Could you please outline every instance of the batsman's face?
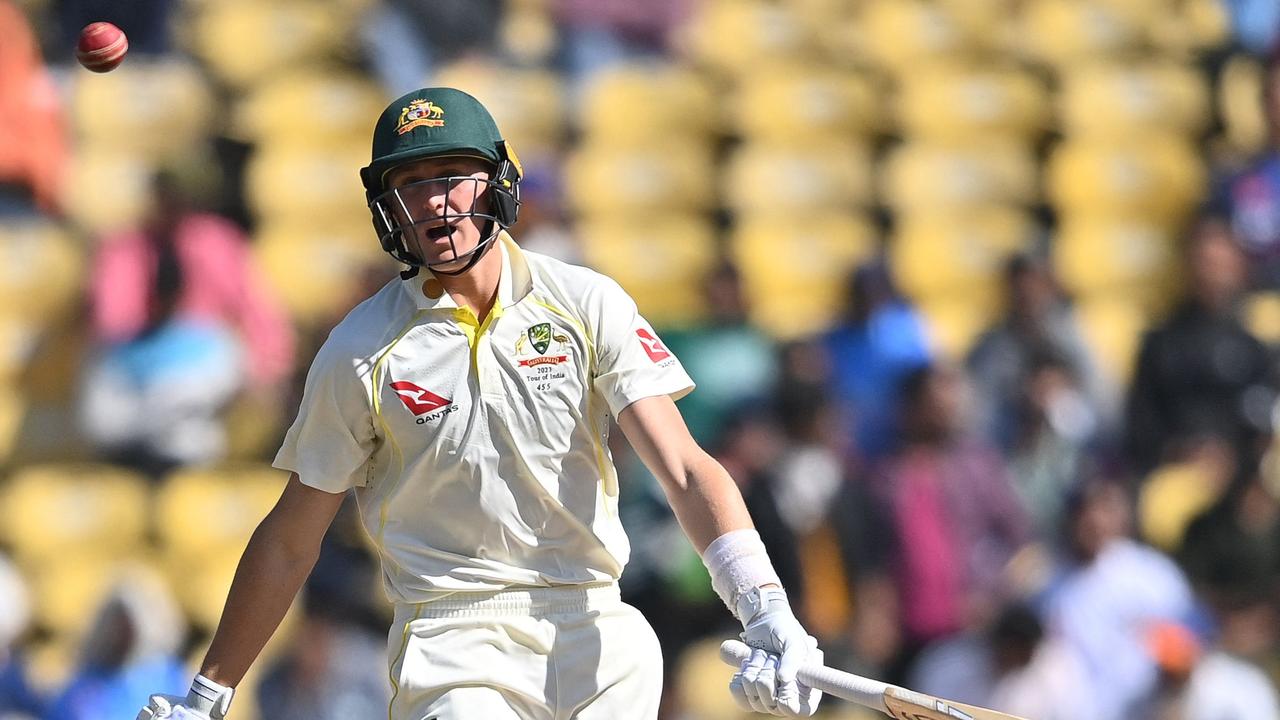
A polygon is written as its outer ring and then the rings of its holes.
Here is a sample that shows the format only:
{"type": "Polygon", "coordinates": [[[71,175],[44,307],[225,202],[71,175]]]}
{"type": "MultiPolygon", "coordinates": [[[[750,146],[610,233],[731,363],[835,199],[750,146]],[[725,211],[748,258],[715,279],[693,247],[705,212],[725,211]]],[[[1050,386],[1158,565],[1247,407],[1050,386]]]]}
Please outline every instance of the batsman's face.
{"type": "Polygon", "coordinates": [[[481,239],[483,220],[475,217],[474,213],[489,213],[489,192],[490,164],[480,158],[460,157],[441,157],[423,159],[396,167],[387,175],[387,188],[397,191],[388,198],[389,209],[397,225],[404,228],[406,242],[425,264],[451,271],[465,264],[465,255],[476,248],[481,239]]]}

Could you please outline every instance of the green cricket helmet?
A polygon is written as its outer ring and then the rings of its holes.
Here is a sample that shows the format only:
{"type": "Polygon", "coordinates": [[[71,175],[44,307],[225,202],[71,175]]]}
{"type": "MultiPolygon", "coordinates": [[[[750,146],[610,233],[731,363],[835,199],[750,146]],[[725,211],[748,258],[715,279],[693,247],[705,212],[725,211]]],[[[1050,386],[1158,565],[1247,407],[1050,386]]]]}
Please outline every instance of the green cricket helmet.
{"type": "Polygon", "coordinates": [[[519,207],[519,184],[522,172],[518,157],[502,137],[491,115],[477,99],[455,88],[424,88],[405,94],[388,105],[379,118],[374,130],[371,163],[360,172],[374,226],[383,249],[401,262],[414,267],[431,267],[415,254],[408,243],[414,226],[444,221],[447,227],[468,216],[481,222],[481,238],[476,247],[464,255],[457,254],[443,265],[468,257],[465,267],[445,274],[459,274],[470,269],[493,244],[499,232],[515,224],[519,207]],[[386,186],[388,172],[400,165],[429,157],[467,156],[484,160],[493,164],[490,180],[482,180],[468,176],[436,178],[413,182],[395,189],[386,186]],[[405,200],[428,184],[438,188],[443,181],[446,194],[470,183],[477,199],[486,185],[490,198],[488,213],[476,210],[474,200],[469,210],[458,213],[447,212],[443,217],[423,217],[419,206],[405,200]]]}

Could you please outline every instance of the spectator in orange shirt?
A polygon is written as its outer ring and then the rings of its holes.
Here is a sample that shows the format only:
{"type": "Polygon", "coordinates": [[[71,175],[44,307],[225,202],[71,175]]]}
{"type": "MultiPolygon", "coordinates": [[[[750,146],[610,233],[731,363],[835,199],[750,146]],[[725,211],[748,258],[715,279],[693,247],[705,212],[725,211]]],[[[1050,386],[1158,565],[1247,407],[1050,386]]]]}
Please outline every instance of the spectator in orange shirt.
{"type": "Polygon", "coordinates": [[[62,175],[68,152],[63,116],[54,84],[43,64],[32,28],[23,13],[9,0],[0,0],[0,79],[0,163],[0,216],[25,215],[37,211],[52,213],[58,210],[62,175]]]}

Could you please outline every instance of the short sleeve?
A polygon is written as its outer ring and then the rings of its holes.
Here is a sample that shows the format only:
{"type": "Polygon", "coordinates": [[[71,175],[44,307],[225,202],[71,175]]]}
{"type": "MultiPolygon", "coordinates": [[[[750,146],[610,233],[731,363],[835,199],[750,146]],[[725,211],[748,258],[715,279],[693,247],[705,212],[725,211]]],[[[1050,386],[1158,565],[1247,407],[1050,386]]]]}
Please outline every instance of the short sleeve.
{"type": "Polygon", "coordinates": [[[302,483],[323,491],[336,493],[365,484],[368,465],[375,449],[375,437],[368,397],[358,371],[360,359],[339,351],[331,336],[317,355],[308,373],[298,414],[273,462],[273,467],[297,473],[302,483]]]}
{"type": "Polygon", "coordinates": [[[594,388],[606,401],[614,417],[635,401],[648,397],[668,395],[677,400],[693,390],[694,383],[679,361],[662,342],[650,324],[639,314],[636,304],[616,282],[602,277],[601,286],[589,306],[589,316],[594,327],[597,349],[597,365],[594,388]]]}

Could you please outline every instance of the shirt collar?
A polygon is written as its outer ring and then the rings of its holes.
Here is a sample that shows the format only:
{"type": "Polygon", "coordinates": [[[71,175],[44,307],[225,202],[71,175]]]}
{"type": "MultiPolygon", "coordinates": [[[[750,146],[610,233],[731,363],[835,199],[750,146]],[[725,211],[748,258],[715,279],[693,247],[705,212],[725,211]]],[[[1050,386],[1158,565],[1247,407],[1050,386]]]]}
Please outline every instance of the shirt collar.
{"type": "MultiPolygon", "coordinates": [[[[503,307],[510,307],[524,298],[532,289],[533,285],[531,273],[524,253],[506,231],[500,231],[497,241],[497,250],[502,256],[502,265],[497,294],[497,301],[503,307]]],[[[434,298],[423,291],[429,285],[439,286],[434,277],[429,271],[424,271],[402,280],[402,286],[420,310],[456,309],[457,305],[450,294],[442,290],[434,298]]]]}

